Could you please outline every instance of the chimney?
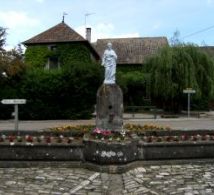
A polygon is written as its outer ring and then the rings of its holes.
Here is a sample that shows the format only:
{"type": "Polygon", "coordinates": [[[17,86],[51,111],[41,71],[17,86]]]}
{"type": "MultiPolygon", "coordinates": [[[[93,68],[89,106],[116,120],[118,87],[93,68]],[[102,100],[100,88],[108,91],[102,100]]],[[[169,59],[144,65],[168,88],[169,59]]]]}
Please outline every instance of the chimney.
{"type": "Polygon", "coordinates": [[[91,41],[91,28],[87,27],[86,30],[86,41],[87,39],[90,43],[91,41]]]}

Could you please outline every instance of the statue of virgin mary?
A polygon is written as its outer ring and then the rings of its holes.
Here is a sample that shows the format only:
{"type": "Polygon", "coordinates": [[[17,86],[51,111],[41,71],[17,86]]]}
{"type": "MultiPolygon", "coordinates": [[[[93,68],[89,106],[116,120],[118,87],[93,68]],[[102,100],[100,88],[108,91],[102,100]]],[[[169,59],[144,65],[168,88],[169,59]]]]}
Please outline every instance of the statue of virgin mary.
{"type": "Polygon", "coordinates": [[[102,60],[102,64],[105,68],[105,77],[104,84],[115,84],[116,67],[116,64],[117,56],[115,52],[112,48],[112,44],[110,43],[107,44],[107,48],[104,52],[102,60]]]}

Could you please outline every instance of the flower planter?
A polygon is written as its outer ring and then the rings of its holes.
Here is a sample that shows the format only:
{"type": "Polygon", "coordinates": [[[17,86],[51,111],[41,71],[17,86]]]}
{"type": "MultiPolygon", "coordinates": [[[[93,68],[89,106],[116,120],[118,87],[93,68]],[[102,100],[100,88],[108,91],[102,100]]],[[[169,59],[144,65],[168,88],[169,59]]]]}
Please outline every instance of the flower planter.
{"type": "Polygon", "coordinates": [[[149,160],[174,159],[208,158],[214,158],[214,131],[205,131],[202,130],[198,131],[153,131],[147,132],[138,136],[134,133],[125,135],[117,134],[109,134],[107,130],[104,135],[100,134],[85,134],[83,138],[78,136],[74,137],[68,132],[62,134],[46,132],[28,132],[28,136],[24,131],[17,135],[13,134],[10,132],[1,132],[0,139],[0,160],[15,160],[22,161],[20,160],[34,161],[38,160],[51,161],[68,161],[91,162],[102,165],[112,165],[110,164],[119,165],[126,164],[134,161],[149,160]]]}
{"type": "Polygon", "coordinates": [[[200,141],[196,142],[192,141],[182,142],[175,142],[147,143],[140,141],[138,145],[138,156],[139,160],[151,160],[172,159],[181,159],[202,158],[214,158],[214,152],[213,154],[214,148],[214,142],[212,141],[200,141]]]}
{"type": "Polygon", "coordinates": [[[86,161],[93,162],[99,164],[126,164],[133,161],[137,160],[138,157],[137,152],[137,142],[133,140],[134,141],[123,141],[119,142],[117,141],[107,142],[99,140],[84,139],[83,144],[84,142],[85,147],[84,148],[84,157],[86,161]]]}
{"type": "Polygon", "coordinates": [[[8,144],[0,144],[0,160],[52,160],[50,161],[56,160],[83,161],[83,155],[82,151],[83,145],[79,145],[75,144],[73,145],[47,144],[37,144],[31,145],[29,142],[29,145],[23,144],[16,144],[10,143],[10,145],[8,144]]]}
{"type": "Polygon", "coordinates": [[[78,141],[78,138],[71,137],[70,135],[61,135],[52,134],[49,132],[43,132],[31,131],[27,132],[27,136],[25,131],[19,131],[18,136],[16,132],[2,131],[0,137],[0,160],[44,160],[51,161],[56,160],[83,161],[83,154],[82,149],[83,147],[82,140],[78,141]]]}

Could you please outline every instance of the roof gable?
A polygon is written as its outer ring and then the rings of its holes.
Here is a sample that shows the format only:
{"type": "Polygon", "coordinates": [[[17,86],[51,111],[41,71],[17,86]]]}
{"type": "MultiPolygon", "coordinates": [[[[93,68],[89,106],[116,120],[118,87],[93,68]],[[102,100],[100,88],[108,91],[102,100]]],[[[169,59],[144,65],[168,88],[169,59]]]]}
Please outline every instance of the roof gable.
{"type": "Polygon", "coordinates": [[[202,46],[198,48],[202,49],[200,50],[206,53],[210,56],[214,58],[214,46],[202,46]]]}
{"type": "Polygon", "coordinates": [[[23,44],[28,45],[34,44],[49,43],[69,42],[86,41],[84,38],[72,29],[66,24],[63,22],[60,23],[53,27],[23,42],[23,44]]]}
{"type": "Polygon", "coordinates": [[[148,37],[144,38],[127,38],[107,39],[98,39],[95,47],[100,56],[102,56],[108,42],[112,42],[113,48],[117,54],[118,58],[117,63],[120,64],[141,64],[145,62],[145,58],[154,54],[162,47],[168,45],[168,42],[166,37],[148,37]]]}

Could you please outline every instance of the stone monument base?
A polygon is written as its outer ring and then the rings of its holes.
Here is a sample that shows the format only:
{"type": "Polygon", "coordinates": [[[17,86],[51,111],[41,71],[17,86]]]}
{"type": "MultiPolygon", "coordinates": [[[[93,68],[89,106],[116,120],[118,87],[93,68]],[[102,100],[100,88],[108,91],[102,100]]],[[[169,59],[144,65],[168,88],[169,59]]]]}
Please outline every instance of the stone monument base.
{"type": "Polygon", "coordinates": [[[123,127],[123,96],[121,88],[116,84],[103,84],[98,90],[97,94],[97,98],[96,113],[97,113],[96,120],[96,127],[100,129],[106,130],[117,131],[121,131],[123,127]]]}

